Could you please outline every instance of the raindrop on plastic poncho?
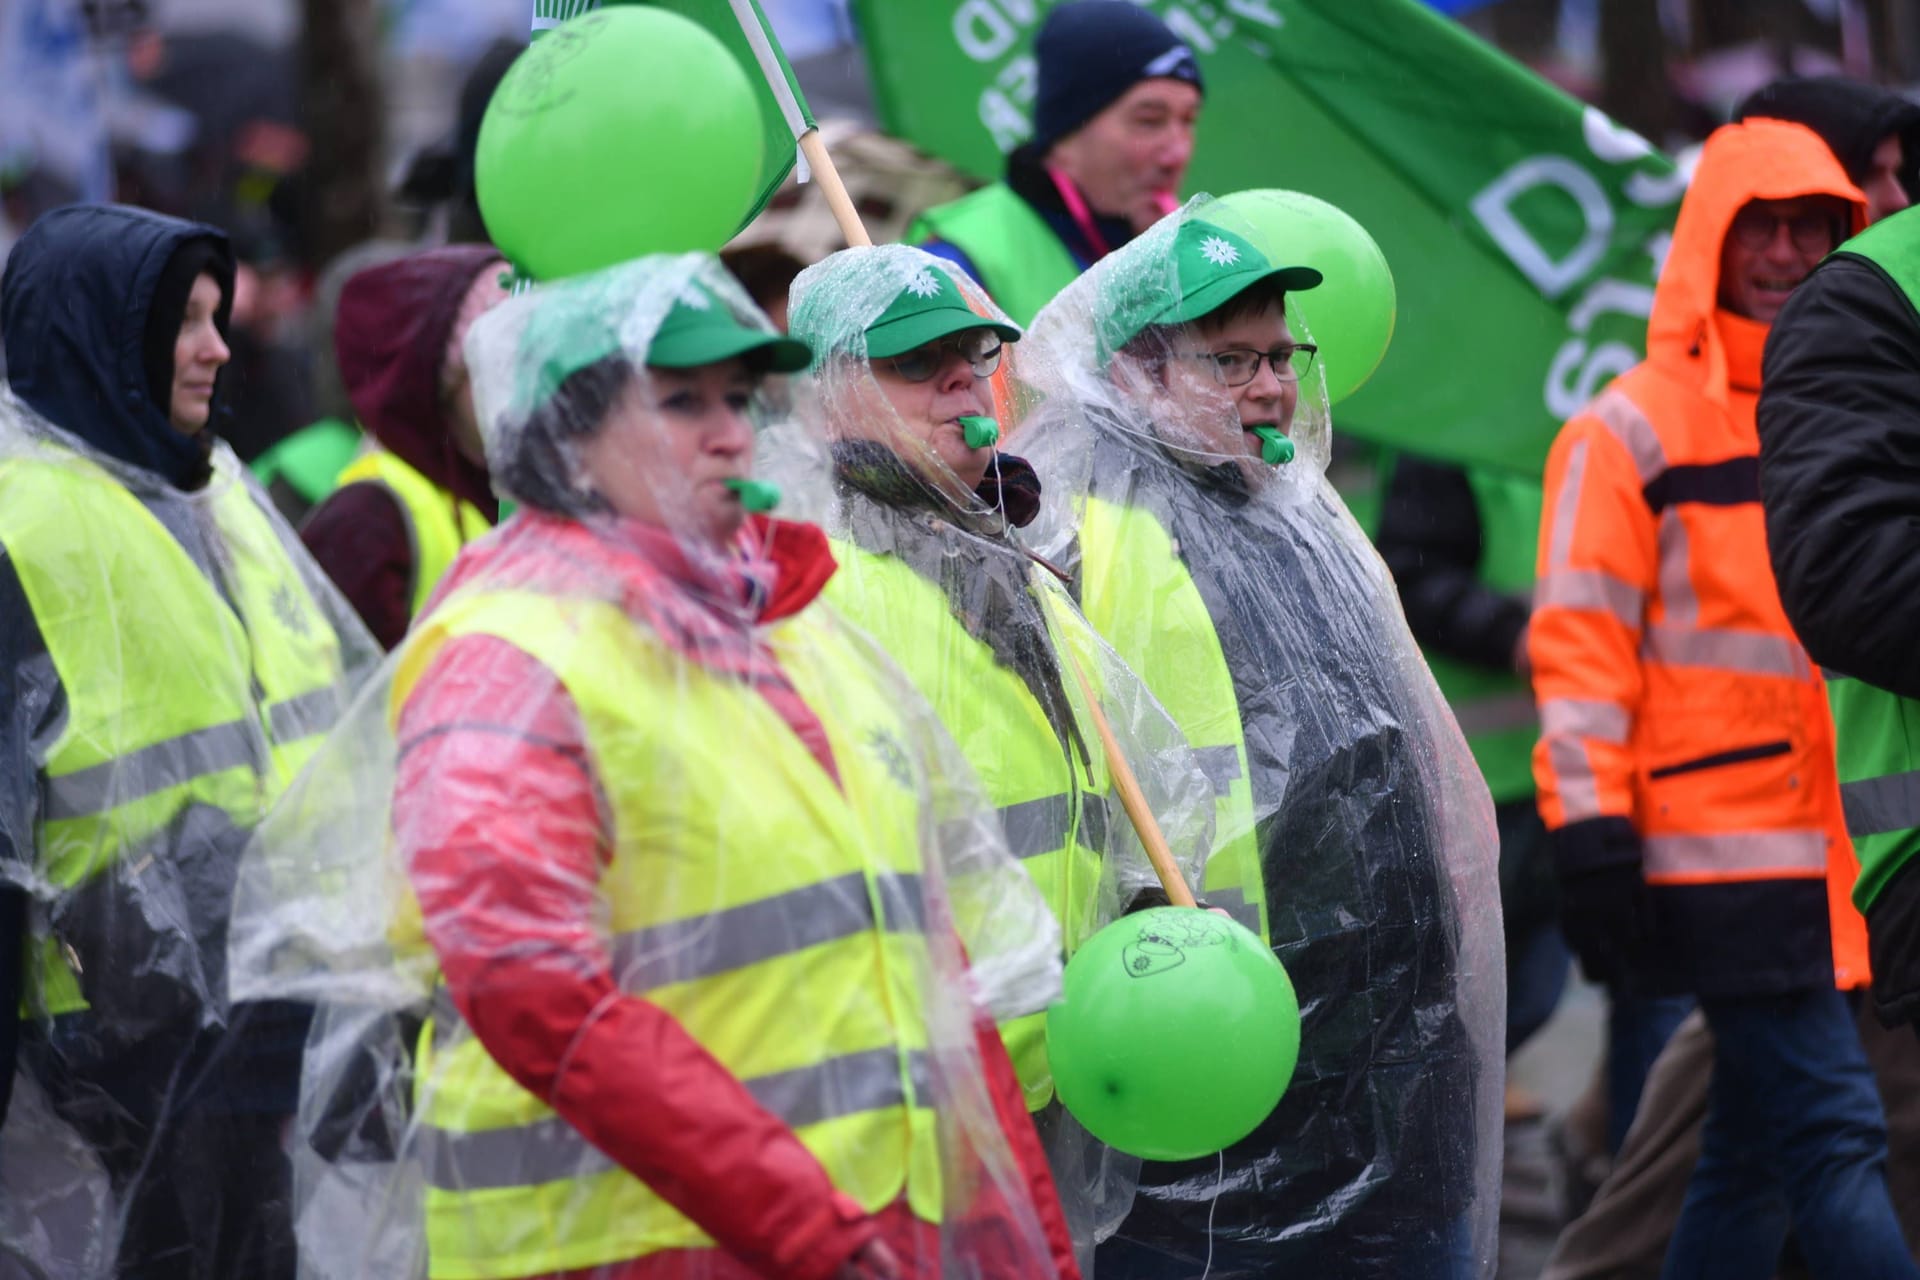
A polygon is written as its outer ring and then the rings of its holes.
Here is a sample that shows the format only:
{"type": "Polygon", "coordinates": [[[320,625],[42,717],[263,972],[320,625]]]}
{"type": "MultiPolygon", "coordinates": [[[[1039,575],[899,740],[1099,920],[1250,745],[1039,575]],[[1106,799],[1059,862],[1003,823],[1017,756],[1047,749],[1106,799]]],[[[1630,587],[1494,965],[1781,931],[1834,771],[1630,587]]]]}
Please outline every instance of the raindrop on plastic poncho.
{"type": "MultiPolygon", "coordinates": [[[[786,488],[831,535],[841,568],[825,594],[849,619],[871,632],[925,695],[981,778],[1011,846],[1060,920],[1068,954],[1126,909],[1166,898],[1115,791],[1089,688],[1191,884],[1197,887],[1212,837],[1215,782],[1146,688],[1084,620],[1055,568],[1026,548],[1022,530],[1040,512],[1040,480],[1025,460],[996,448],[1001,423],[1016,412],[1021,332],[967,275],[916,248],[881,246],[842,250],[801,274],[792,291],[792,331],[814,349],[814,366],[796,391],[797,421],[775,434],[774,466],[786,488]]],[[[1053,1155],[1063,1197],[1083,1248],[1127,1212],[1135,1161],[1100,1151],[1052,1100],[1043,1017],[1007,1025],[1008,1046],[1053,1155]]]]}
{"type": "Polygon", "coordinates": [[[819,530],[748,511],[771,496],[751,482],[760,379],[805,363],[805,348],[778,336],[709,255],[649,258],[519,295],[477,322],[466,343],[492,476],[521,511],[463,555],[414,631],[252,850],[241,888],[234,966],[251,988],[321,1001],[299,1131],[303,1265],[321,1277],[826,1274],[875,1235],[912,1276],[1049,1276],[1070,1247],[993,1021],[1042,1009],[1059,991],[1058,929],[1007,850],[979,788],[927,707],[875,645],[816,596],[834,568],[819,530]]]}
{"type": "MultiPolygon", "coordinates": [[[[109,1275],[123,1230],[132,1250],[176,1248],[126,1223],[137,1214],[235,1214],[231,1170],[277,1159],[276,1115],[292,1111],[308,1011],[288,1004],[247,1004],[229,986],[226,958],[231,901],[243,847],[268,808],[312,754],[378,657],[374,644],[228,446],[214,442],[202,486],[188,490],[95,449],[0,387],[0,568],[23,608],[8,628],[31,627],[44,651],[6,674],[8,715],[18,716],[33,773],[8,778],[0,798],[0,876],[28,896],[25,958],[21,1071],[0,1145],[0,1251],[55,1275],[109,1275]]],[[[193,1237],[180,1275],[216,1275],[215,1249],[245,1240],[270,1253],[285,1236],[286,1196],[266,1169],[245,1219],[193,1237]]]]}
{"type": "Polygon", "coordinates": [[[1499,1188],[1504,985],[1493,821],[1487,791],[1405,625],[1388,573],[1323,477],[1330,423],[1309,334],[1278,310],[1282,293],[1315,286],[1319,274],[1237,216],[1202,197],[1096,265],[1039,314],[1022,354],[1041,401],[1012,438],[1049,484],[1046,554],[1073,571],[1076,595],[1090,620],[1137,670],[1201,751],[1231,752],[1239,775],[1221,801],[1221,829],[1246,833],[1215,851],[1206,886],[1211,900],[1258,899],[1262,923],[1298,992],[1304,1016],[1299,1066],[1279,1107],[1252,1136],[1215,1159],[1146,1167],[1133,1214],[1103,1256],[1127,1274],[1197,1274],[1210,1255],[1217,1273],[1374,1276],[1491,1274],[1499,1188]]]}

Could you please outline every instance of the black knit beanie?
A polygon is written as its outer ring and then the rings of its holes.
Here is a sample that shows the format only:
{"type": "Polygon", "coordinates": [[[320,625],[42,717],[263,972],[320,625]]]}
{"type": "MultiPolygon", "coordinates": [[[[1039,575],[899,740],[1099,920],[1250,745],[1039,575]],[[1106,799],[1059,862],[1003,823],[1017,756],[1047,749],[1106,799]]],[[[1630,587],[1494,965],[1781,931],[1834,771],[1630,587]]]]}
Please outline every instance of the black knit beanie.
{"type": "Polygon", "coordinates": [[[1913,193],[1916,170],[1920,170],[1920,105],[1886,89],[1837,76],[1815,77],[1782,76],[1753,93],[1734,110],[1735,122],[1756,117],[1784,120],[1804,125],[1819,134],[1855,182],[1866,178],[1876,148],[1888,135],[1900,135],[1905,152],[1900,180],[1913,193]]]}
{"type": "Polygon", "coordinates": [[[1145,79],[1168,78],[1203,87],[1199,67],[1191,50],[1155,15],[1129,0],[1078,0],[1050,11],[1035,41],[1038,86],[1031,144],[1040,153],[1070,134],[1145,79]]]}
{"type": "Polygon", "coordinates": [[[202,273],[211,275],[221,287],[221,298],[214,320],[223,335],[227,332],[234,292],[234,262],[223,246],[211,239],[192,239],[181,244],[172,255],[157,280],[144,327],[142,346],[143,367],[152,401],[164,416],[170,410],[174,373],[174,351],[193,285],[202,273]]]}

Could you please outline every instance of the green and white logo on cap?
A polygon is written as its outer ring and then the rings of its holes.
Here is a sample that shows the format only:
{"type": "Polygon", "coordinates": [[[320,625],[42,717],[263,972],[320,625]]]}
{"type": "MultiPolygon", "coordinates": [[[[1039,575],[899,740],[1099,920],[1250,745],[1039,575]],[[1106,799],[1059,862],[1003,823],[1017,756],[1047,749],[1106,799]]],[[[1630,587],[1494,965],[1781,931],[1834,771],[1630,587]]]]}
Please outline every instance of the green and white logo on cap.
{"type": "Polygon", "coordinates": [[[1172,248],[1172,286],[1169,290],[1164,273],[1132,283],[1125,296],[1110,307],[1101,329],[1108,356],[1148,327],[1189,324],[1212,312],[1255,284],[1272,277],[1288,292],[1313,288],[1322,282],[1321,273],[1312,267],[1277,265],[1248,239],[1225,227],[1194,218],[1179,225],[1172,248]]]}
{"type": "Polygon", "coordinates": [[[897,356],[939,338],[970,329],[991,328],[1006,342],[1017,341],[1022,335],[1021,329],[995,318],[979,314],[970,305],[949,271],[928,265],[907,277],[891,304],[866,331],[868,355],[876,359],[897,356]]]}

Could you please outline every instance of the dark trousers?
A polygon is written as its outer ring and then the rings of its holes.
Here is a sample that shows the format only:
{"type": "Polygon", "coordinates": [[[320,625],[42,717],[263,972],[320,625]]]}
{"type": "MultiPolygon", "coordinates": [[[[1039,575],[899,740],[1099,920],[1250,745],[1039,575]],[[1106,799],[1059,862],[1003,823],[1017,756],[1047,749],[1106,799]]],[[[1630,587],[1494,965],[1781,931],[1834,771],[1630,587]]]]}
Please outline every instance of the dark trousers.
{"type": "Polygon", "coordinates": [[[297,1086],[297,1053],[289,1063],[284,1042],[261,1054],[264,1040],[284,1040],[297,1030],[243,1005],[226,1031],[188,1032],[150,1036],[130,1049],[108,1050],[91,1013],[65,1015],[31,1036],[23,1054],[59,1114],[98,1156],[111,1181],[122,1221],[115,1276],[128,1280],[289,1280],[296,1271],[292,1223],[291,1167],[281,1145],[297,1086]]]}
{"type": "Polygon", "coordinates": [[[1608,1155],[1618,1155],[1634,1120],[1649,1073],[1678,1026],[1694,1008],[1693,997],[1636,995],[1616,990],[1610,991],[1605,1075],[1606,1079],[1608,1155]]]}
{"type": "Polygon", "coordinates": [[[1772,1275],[1790,1226],[1814,1276],[1859,1280],[1911,1280],[1919,1275],[1895,1215],[1886,1180],[1887,1127],[1878,1091],[1845,997],[1830,987],[1781,995],[1703,998],[1700,1003],[1716,1046],[1700,1153],[1662,1273],[1663,1280],[1761,1280],[1772,1275]]]}

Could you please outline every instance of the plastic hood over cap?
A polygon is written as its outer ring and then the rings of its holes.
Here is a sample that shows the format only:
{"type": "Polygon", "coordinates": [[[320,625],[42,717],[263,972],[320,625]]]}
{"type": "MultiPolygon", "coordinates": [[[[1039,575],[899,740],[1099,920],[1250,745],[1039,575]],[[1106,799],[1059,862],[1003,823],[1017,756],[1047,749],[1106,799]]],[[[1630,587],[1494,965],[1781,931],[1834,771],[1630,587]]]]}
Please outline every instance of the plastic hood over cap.
{"type": "Polygon", "coordinates": [[[1006,1060],[987,1053],[994,1019],[1035,1013],[1058,995],[1060,934],[948,734],[877,645],[817,597],[835,565],[815,527],[752,516],[721,542],[702,533],[706,465],[752,471],[754,436],[736,431],[745,389],[673,382],[653,363],[677,325],[784,362],[801,349],[774,334],[708,256],[660,257],[530,291],[477,321],[467,349],[495,475],[535,503],[462,552],[440,594],[247,852],[231,949],[238,989],[319,1003],[295,1152],[303,1210],[302,1273],[325,1277],[518,1276],[590,1270],[692,1277],[832,1274],[865,1232],[880,1230],[913,1275],[1050,1275],[1048,1240],[1005,1103],[1025,1120],[1006,1060]],[[727,447],[680,453],[681,432],[727,447]]]}
{"type": "Polygon", "coordinates": [[[1865,227],[1865,200],[1821,138],[1804,125],[1759,118],[1721,127],[1708,137],[1679,213],[1666,263],[1657,284],[1648,330],[1648,362],[1705,389],[1711,399],[1726,402],[1728,361],[1712,316],[1718,307],[1722,247],[1738,210],[1751,201],[1831,195],[1852,207],[1851,234],[1865,227]]]}
{"type": "MultiPolygon", "coordinates": [[[[1299,262],[1240,213],[1203,194],[1100,262],[1060,293],[1034,320],[1028,379],[1039,399],[1104,403],[1118,422],[1155,421],[1158,442],[1200,468],[1229,463],[1246,467],[1251,484],[1272,501],[1297,501],[1314,494],[1332,452],[1324,378],[1317,362],[1296,385],[1291,421],[1267,423],[1291,441],[1294,457],[1283,465],[1246,465],[1249,444],[1229,389],[1216,383],[1197,356],[1206,344],[1191,322],[1213,312],[1247,290],[1268,281],[1286,291],[1318,287],[1322,275],[1310,263],[1299,262]],[[1152,407],[1178,401],[1177,412],[1152,407]]],[[[1312,342],[1303,320],[1289,306],[1286,319],[1294,342],[1312,342]]]]}
{"type": "Polygon", "coordinates": [[[1488,791],[1407,627],[1386,569],[1322,474],[1327,426],[1317,371],[1300,384],[1289,432],[1301,453],[1278,468],[1251,454],[1231,399],[1191,362],[1193,332],[1149,327],[1150,342],[1103,346],[1117,315],[1179,298],[1184,223],[1216,221],[1202,201],[1099,263],[1041,312],[1026,343],[1024,368],[1046,394],[1014,436],[1050,487],[1042,553],[1072,571],[1083,611],[1199,746],[1242,761],[1244,783],[1223,794],[1209,880],[1263,895],[1265,924],[1300,997],[1303,1019],[1300,1064],[1277,1110],[1223,1159],[1148,1166],[1109,1271],[1173,1267],[1235,1275],[1326,1275],[1375,1280],[1419,1274],[1492,1275],[1500,1188],[1504,978],[1494,823],[1488,791]]]}
{"type": "MultiPolygon", "coordinates": [[[[793,329],[819,352],[814,370],[796,389],[797,420],[777,430],[772,473],[834,539],[840,566],[827,597],[882,643],[930,702],[988,787],[1009,837],[1061,921],[1068,954],[1160,884],[1115,793],[1083,675],[1192,886],[1199,886],[1212,838],[1215,784],[1170,717],[1081,614],[1061,576],[1030,553],[1002,481],[1029,465],[986,444],[969,450],[960,420],[1020,402],[1021,346],[1007,341],[999,370],[982,377],[951,355],[929,381],[912,383],[870,350],[908,351],[893,331],[921,319],[920,342],[969,331],[989,342],[1020,334],[968,276],[918,250],[887,246],[843,250],[803,273],[794,290],[793,329]]],[[[1126,1213],[1138,1162],[1101,1149],[1066,1115],[1048,1125],[1053,1167],[1077,1237],[1086,1245],[1126,1213]]],[[[1041,1029],[1013,1026],[1006,1034],[1033,1106],[1052,1096],[1041,1029]]]]}

